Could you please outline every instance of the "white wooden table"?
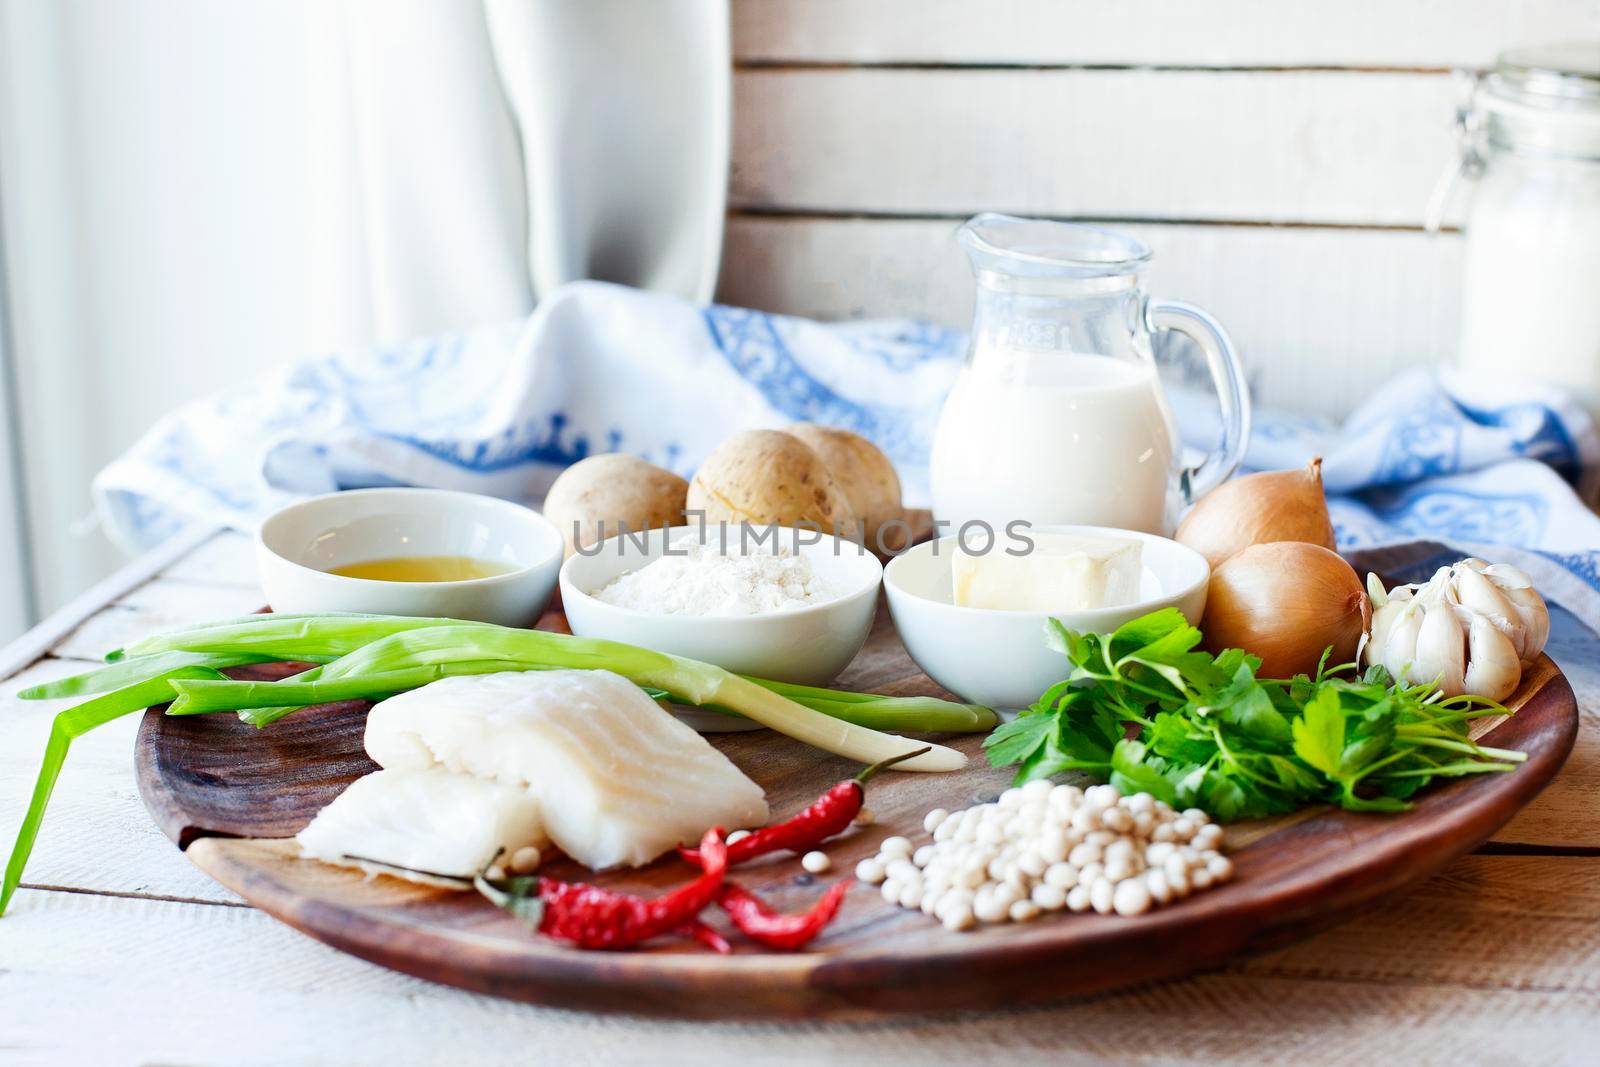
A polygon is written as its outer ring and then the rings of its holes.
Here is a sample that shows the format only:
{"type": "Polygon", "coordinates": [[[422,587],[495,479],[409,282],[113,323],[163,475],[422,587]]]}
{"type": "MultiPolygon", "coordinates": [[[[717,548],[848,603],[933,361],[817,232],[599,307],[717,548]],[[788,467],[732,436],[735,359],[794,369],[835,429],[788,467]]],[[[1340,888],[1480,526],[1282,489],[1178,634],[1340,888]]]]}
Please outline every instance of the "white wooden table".
{"type": "MultiPolygon", "coordinates": [[[[1410,894],[1308,942],[1210,974],[1052,1008],[856,1025],[700,1024],[540,1009],[431,985],[339,954],[252,910],[193,868],[150,822],[136,793],[131,761],[137,714],[80,739],[72,751],[24,883],[0,927],[0,1064],[397,1062],[530,1063],[1012,1063],[1594,1063],[1600,1051],[1600,640],[1558,612],[1549,651],[1571,679],[1585,714],[1576,752],[1555,784],[1487,846],[1410,894]]],[[[138,561],[89,596],[0,653],[0,822],[7,844],[26,804],[52,716],[68,702],[22,702],[13,695],[28,684],[85,670],[105,650],[170,626],[257,609],[263,603],[245,539],[218,533],[138,561]]]]}

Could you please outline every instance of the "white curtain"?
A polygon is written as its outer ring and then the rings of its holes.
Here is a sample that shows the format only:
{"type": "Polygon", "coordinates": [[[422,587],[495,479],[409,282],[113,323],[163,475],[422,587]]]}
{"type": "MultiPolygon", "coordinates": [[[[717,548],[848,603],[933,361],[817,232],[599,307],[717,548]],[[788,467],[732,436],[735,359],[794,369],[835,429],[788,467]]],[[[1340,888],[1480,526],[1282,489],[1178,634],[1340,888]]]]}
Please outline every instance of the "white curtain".
{"type": "Polygon", "coordinates": [[[525,313],[540,293],[579,277],[610,280],[705,301],[713,294],[720,250],[729,138],[728,0],[485,0],[483,5],[452,0],[337,0],[311,9],[314,145],[307,161],[315,175],[317,255],[308,298],[331,335],[358,340],[384,340],[525,313]]]}

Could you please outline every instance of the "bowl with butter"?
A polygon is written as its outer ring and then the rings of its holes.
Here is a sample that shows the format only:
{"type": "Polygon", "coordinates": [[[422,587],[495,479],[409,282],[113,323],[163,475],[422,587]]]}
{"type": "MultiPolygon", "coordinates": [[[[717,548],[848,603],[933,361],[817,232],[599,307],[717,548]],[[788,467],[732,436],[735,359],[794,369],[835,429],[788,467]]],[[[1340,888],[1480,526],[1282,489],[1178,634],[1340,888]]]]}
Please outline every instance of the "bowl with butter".
{"type": "Polygon", "coordinates": [[[1142,532],[1091,526],[1036,526],[990,540],[950,536],[921,544],[893,560],[885,569],[884,583],[891,614],[910,655],[930,677],[965,700],[998,708],[1025,708],[1070,671],[1066,659],[1045,643],[1045,621],[1052,616],[1077,631],[1107,633],[1133,618],[1171,605],[1194,623],[1204,611],[1210,568],[1202,555],[1170,539],[1142,532]]]}

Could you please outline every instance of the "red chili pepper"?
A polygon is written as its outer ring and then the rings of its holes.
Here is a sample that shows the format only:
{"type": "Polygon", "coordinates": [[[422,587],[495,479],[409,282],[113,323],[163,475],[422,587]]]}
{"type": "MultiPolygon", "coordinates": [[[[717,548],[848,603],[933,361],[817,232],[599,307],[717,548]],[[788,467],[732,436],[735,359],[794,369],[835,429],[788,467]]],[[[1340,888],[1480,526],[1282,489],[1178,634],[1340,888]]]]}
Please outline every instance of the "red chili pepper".
{"type": "Polygon", "coordinates": [[[715,898],[722,884],[727,864],[727,850],[720,827],[707,831],[699,849],[705,860],[702,875],[687,885],[659,897],[647,899],[582,883],[569,883],[541,877],[538,883],[538,896],[543,908],[538,927],[541,934],[592,949],[622,949],[674,930],[694,920],[715,898]]]}
{"type": "Polygon", "coordinates": [[[679,927],[677,932],[698,942],[705,947],[719,954],[726,955],[732,953],[731,945],[722,935],[702,921],[695,920],[679,927]]]}
{"type": "MultiPolygon", "coordinates": [[[[866,768],[855,777],[834,785],[809,807],[782,823],[757,830],[727,847],[727,863],[732,866],[779,849],[801,852],[811,849],[826,839],[847,829],[861,809],[865,798],[864,784],[877,773],[893,765],[930,751],[929,746],[881,761],[866,768]]],[[[701,865],[701,851],[679,847],[679,854],[690,863],[701,865]]]]}
{"type": "Polygon", "coordinates": [[[817,936],[837,914],[850,884],[846,878],[834,883],[809,912],[793,916],[776,912],[757,896],[736,883],[728,882],[721,887],[717,902],[741,933],[768,948],[791,951],[801,948],[817,936]]]}

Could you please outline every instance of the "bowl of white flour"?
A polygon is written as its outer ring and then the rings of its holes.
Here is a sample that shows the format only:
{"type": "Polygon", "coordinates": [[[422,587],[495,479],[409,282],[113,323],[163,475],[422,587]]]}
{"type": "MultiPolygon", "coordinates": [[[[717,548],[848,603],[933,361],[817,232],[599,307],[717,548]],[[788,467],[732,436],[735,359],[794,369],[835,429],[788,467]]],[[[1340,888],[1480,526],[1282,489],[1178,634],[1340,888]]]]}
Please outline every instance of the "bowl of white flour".
{"type": "Polygon", "coordinates": [[[855,543],[808,530],[708,525],[615,536],[568,559],[560,572],[561,600],[574,635],[611,639],[709,662],[738,673],[790,683],[825,685],[859,653],[871,628],[883,569],[876,557],[855,543]]]}

